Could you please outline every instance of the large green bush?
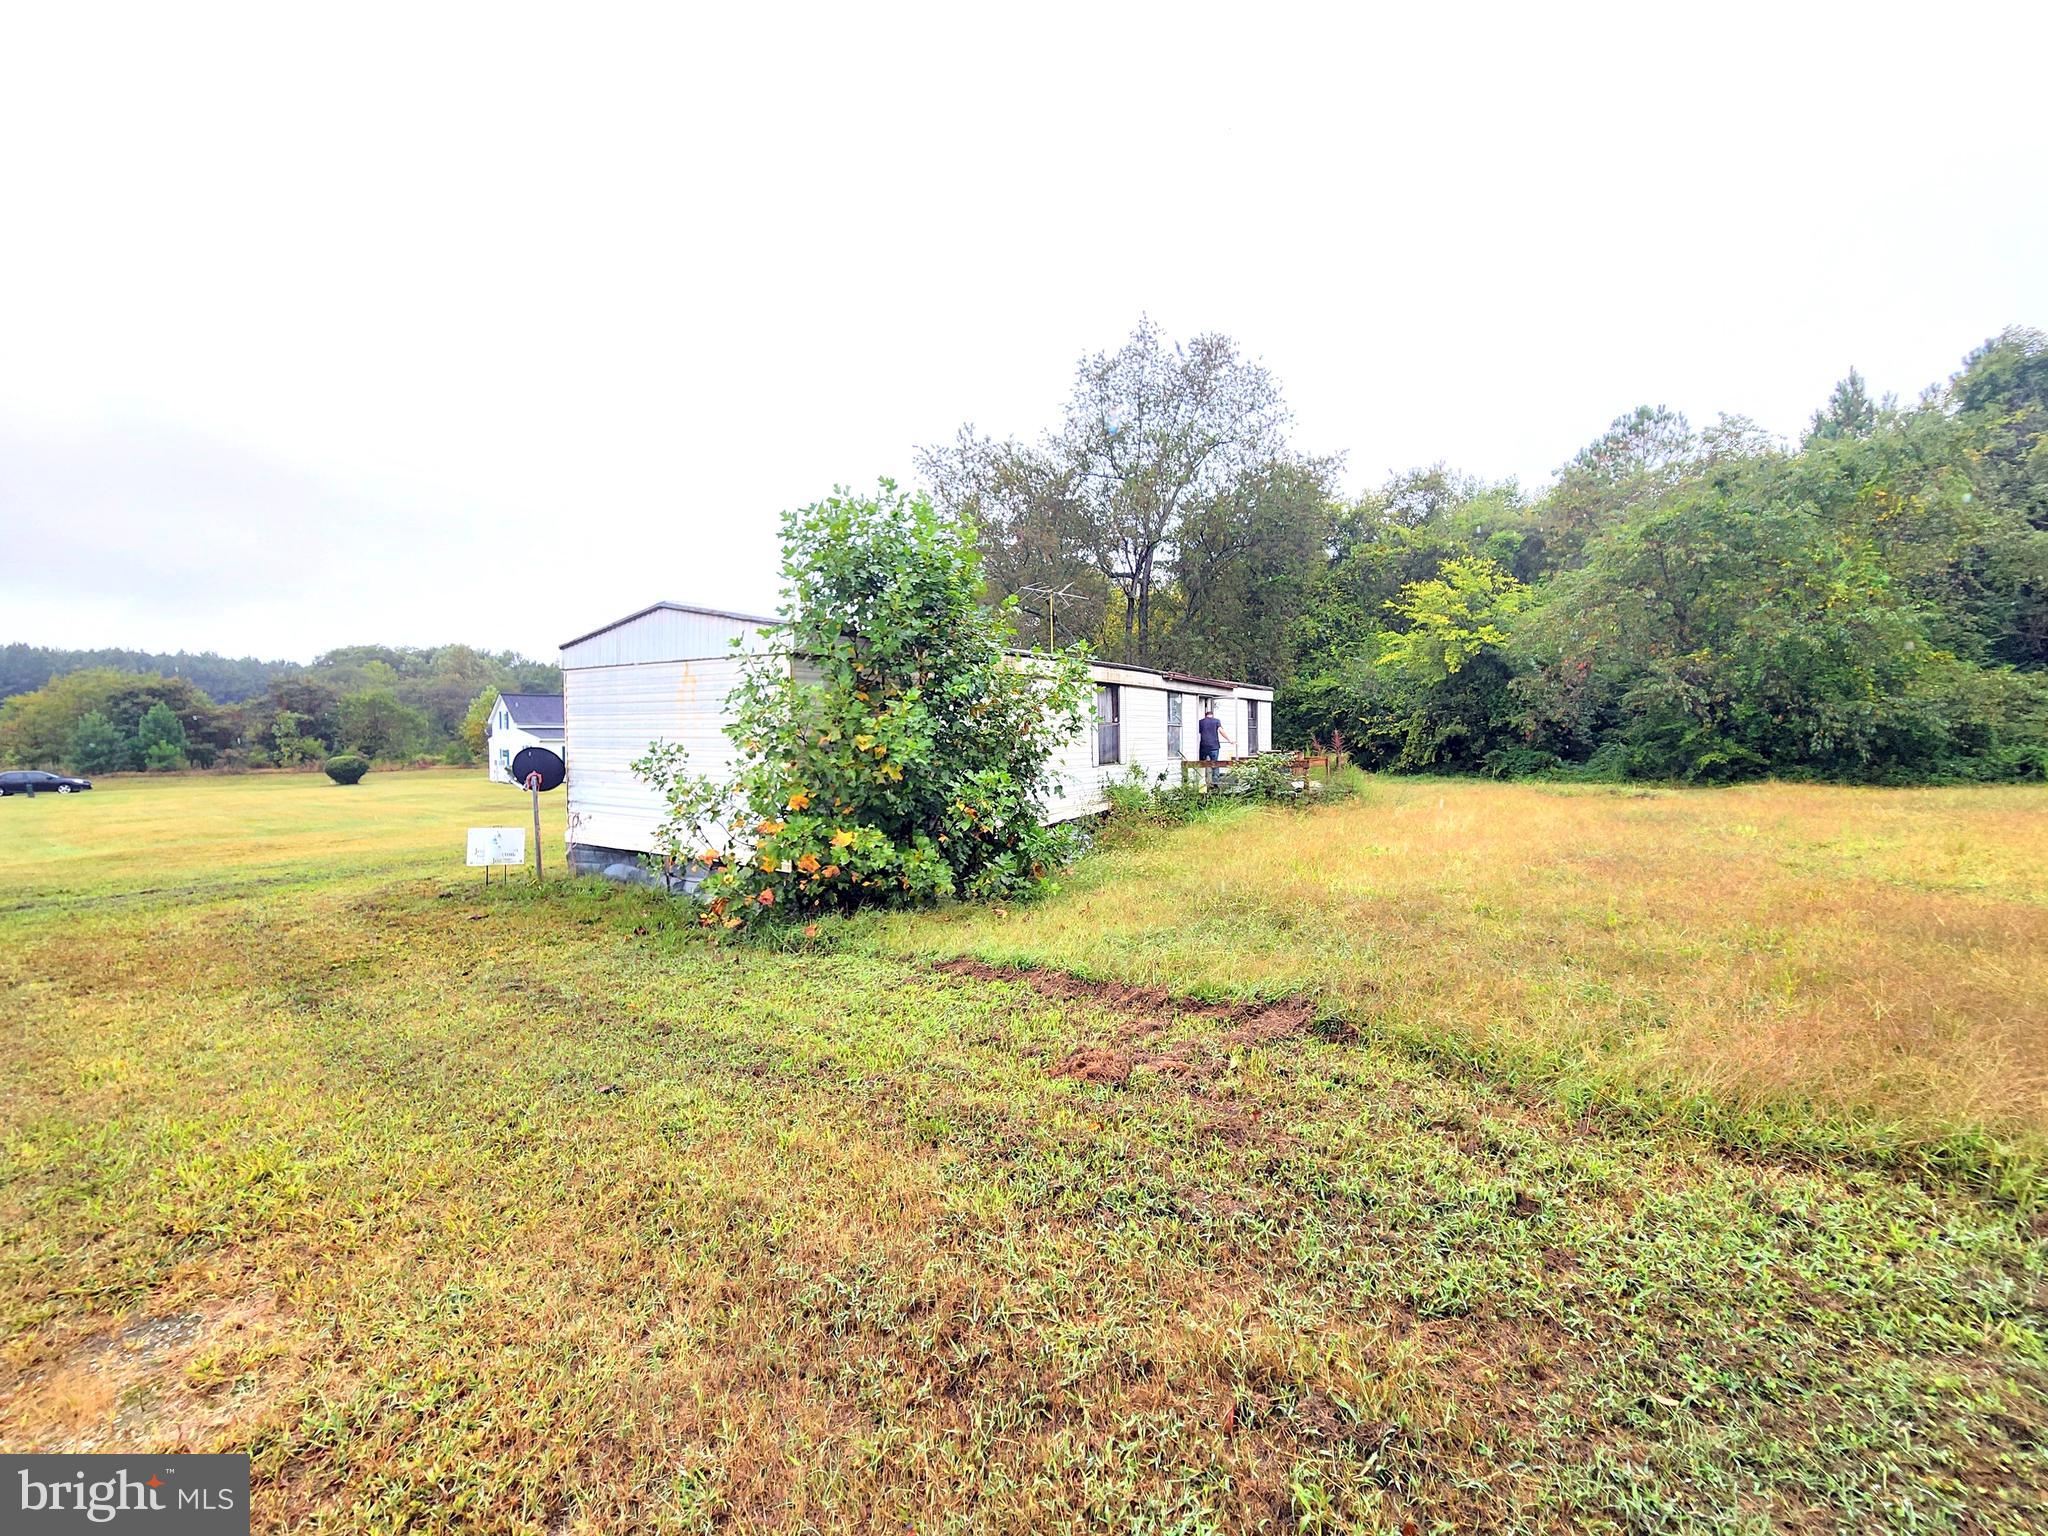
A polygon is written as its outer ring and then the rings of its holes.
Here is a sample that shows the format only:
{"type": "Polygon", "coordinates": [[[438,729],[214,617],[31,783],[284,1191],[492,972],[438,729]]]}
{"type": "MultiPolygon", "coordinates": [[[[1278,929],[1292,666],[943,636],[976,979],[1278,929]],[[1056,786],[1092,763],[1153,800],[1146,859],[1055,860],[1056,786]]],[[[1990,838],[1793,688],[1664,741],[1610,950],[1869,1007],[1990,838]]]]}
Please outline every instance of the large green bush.
{"type": "Polygon", "coordinates": [[[358,754],[339,754],[327,759],[324,766],[327,776],[338,785],[349,786],[357,783],[372,769],[370,760],[358,754]]]}
{"type": "Polygon", "coordinates": [[[693,776],[680,746],[656,744],[635,767],[668,801],[658,851],[678,865],[705,865],[706,922],[731,926],[766,916],[929,902],[946,896],[1003,897],[1030,894],[1066,856],[1069,834],[1045,824],[1052,750],[1079,728],[1086,684],[1085,660],[1078,651],[1025,658],[1010,655],[1013,604],[984,608],[981,559],[966,527],[885,481],[878,496],[836,495],[783,517],[783,603],[772,649],[748,655],[730,700],[736,767],[723,779],[693,776]]]}

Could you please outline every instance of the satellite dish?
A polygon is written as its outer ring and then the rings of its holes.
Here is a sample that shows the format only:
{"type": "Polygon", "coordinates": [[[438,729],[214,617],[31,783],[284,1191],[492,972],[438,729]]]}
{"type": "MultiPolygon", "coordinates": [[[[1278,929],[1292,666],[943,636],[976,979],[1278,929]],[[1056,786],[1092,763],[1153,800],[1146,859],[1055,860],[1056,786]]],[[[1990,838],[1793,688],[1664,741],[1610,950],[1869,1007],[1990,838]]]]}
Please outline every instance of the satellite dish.
{"type": "Polygon", "coordinates": [[[511,775],[518,784],[542,791],[549,791],[560,786],[565,778],[565,767],[562,757],[545,747],[529,746],[520,750],[514,757],[510,766],[511,775]],[[537,775],[538,783],[529,782],[537,775]]]}

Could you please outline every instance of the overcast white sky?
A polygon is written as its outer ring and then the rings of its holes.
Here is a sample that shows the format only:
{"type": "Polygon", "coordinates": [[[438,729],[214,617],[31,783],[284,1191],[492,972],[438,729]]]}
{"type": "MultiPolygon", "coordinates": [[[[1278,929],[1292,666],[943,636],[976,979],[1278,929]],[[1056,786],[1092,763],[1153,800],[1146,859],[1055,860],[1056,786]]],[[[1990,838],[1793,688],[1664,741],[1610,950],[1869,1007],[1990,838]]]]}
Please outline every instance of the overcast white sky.
{"type": "Polygon", "coordinates": [[[467,641],[552,657],[558,641],[659,597],[751,608],[773,604],[775,514],[843,483],[910,475],[913,450],[961,425],[1030,436],[1055,419],[1080,354],[1115,347],[1145,310],[1176,335],[1223,329],[1283,380],[1304,447],[1346,453],[1353,487],[1433,459],[1534,484],[1634,403],[1666,402],[1702,420],[1727,409],[1792,434],[1849,364],[1908,400],[2006,323],[2048,325],[2048,202],[2039,104],[2048,6],[1197,7],[706,8],[22,4],[0,9],[0,639],[306,657],[338,643],[467,641]]]}

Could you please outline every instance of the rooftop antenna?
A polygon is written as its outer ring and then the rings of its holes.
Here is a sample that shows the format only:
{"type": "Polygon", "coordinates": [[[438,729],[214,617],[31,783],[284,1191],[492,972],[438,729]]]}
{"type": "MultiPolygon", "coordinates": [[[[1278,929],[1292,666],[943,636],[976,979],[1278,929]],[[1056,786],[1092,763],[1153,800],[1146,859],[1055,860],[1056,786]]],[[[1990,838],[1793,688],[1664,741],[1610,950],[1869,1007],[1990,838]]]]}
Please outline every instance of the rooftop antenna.
{"type": "Polygon", "coordinates": [[[1031,586],[1018,589],[1019,593],[1042,596],[1046,601],[1047,648],[1049,652],[1056,648],[1054,636],[1054,618],[1057,601],[1063,598],[1072,598],[1078,596],[1073,589],[1073,583],[1069,582],[1058,589],[1038,586],[1031,586]]]}

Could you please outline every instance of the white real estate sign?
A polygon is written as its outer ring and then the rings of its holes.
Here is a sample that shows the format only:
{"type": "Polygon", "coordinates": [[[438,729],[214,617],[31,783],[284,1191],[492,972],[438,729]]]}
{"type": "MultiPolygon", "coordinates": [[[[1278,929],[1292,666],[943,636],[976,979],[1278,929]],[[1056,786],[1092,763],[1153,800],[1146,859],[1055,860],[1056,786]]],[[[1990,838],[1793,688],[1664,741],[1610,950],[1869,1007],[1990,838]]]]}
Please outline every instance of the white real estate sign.
{"type": "Polygon", "coordinates": [[[526,830],[520,827],[474,827],[468,829],[467,864],[471,866],[522,865],[526,862],[526,830]]]}

